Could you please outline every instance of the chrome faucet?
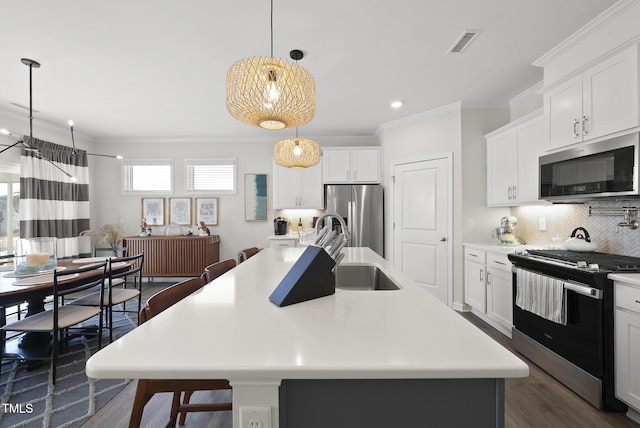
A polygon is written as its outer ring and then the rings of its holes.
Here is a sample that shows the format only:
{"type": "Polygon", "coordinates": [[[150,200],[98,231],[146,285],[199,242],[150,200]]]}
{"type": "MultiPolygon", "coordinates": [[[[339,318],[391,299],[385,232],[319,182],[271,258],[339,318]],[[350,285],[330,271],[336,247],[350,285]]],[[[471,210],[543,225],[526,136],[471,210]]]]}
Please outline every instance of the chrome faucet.
{"type": "Polygon", "coordinates": [[[324,219],[329,218],[336,218],[340,224],[341,229],[344,236],[347,241],[349,241],[351,237],[345,223],[343,217],[336,213],[326,213],[318,218],[316,222],[316,235],[318,235],[320,230],[321,224],[323,224],[324,219]]]}
{"type": "Polygon", "coordinates": [[[628,227],[631,229],[636,229],[639,227],[639,223],[632,213],[634,210],[637,216],[638,209],[628,208],[623,208],[624,212],[624,221],[617,224],[616,234],[618,233],[621,227],[628,227]]]}

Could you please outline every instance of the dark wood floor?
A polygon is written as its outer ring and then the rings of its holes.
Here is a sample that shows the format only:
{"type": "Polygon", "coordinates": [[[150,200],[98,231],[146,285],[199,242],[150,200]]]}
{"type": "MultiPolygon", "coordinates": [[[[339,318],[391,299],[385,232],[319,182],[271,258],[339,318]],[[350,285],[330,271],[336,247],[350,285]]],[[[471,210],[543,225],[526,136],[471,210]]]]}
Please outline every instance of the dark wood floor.
{"type": "MultiPolygon", "coordinates": [[[[621,413],[608,413],[596,409],[525,358],[513,350],[510,339],[495,330],[475,316],[469,313],[460,314],[529,364],[531,375],[526,379],[506,379],[505,408],[506,427],[521,428],[559,427],[592,428],[639,428],[640,426],[621,413]]],[[[82,428],[101,428],[105,426],[116,428],[127,427],[136,385],[135,380],[108,403],[95,415],[84,424],[82,428]]],[[[141,427],[153,427],[164,426],[168,418],[171,394],[158,394],[146,405],[141,427]]],[[[232,428],[232,417],[230,411],[216,413],[189,413],[185,427],[232,428]]],[[[223,401],[229,400],[229,392],[197,392],[191,402],[216,400],[223,401]]]]}
{"type": "Polygon", "coordinates": [[[469,312],[460,314],[470,321],[505,347],[518,356],[530,366],[530,377],[517,379],[507,379],[505,383],[505,426],[510,427],[547,427],[604,428],[609,427],[613,428],[640,427],[640,425],[629,419],[622,413],[611,413],[598,410],[514,350],[511,344],[511,340],[469,312]]]}

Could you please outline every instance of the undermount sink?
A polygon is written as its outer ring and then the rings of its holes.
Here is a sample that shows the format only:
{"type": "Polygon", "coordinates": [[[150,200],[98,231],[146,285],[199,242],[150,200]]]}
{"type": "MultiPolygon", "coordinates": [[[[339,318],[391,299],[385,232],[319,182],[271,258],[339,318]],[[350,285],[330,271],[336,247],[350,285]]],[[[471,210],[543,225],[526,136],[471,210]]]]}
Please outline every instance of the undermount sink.
{"type": "Polygon", "coordinates": [[[399,286],[381,270],[377,266],[369,265],[338,265],[335,269],[336,284],[335,288],[345,290],[361,290],[365,291],[388,290],[400,290],[399,286]]]}

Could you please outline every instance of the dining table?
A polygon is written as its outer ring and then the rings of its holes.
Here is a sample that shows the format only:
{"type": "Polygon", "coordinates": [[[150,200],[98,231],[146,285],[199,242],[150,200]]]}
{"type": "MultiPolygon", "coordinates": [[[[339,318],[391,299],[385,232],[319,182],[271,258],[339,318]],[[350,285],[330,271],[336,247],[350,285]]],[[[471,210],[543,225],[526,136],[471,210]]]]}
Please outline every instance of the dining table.
{"type": "MultiPolygon", "coordinates": [[[[6,322],[6,309],[27,302],[27,317],[45,310],[45,300],[53,294],[53,273],[46,273],[34,275],[16,275],[12,265],[5,265],[0,270],[0,326],[4,326],[6,322]]],[[[24,334],[3,342],[2,355],[18,355],[23,358],[22,362],[30,368],[34,368],[40,364],[34,358],[40,355],[47,355],[49,351],[51,334],[47,333],[32,333],[24,334]]],[[[56,269],[87,269],[58,283],[58,287],[63,290],[67,290],[87,281],[94,280],[102,274],[102,270],[90,267],[110,258],[107,256],[71,259],[58,259],[56,269]]],[[[130,263],[124,262],[118,262],[112,270],[119,272],[130,268],[130,263]]],[[[3,330],[0,334],[5,335],[3,330]]]]}

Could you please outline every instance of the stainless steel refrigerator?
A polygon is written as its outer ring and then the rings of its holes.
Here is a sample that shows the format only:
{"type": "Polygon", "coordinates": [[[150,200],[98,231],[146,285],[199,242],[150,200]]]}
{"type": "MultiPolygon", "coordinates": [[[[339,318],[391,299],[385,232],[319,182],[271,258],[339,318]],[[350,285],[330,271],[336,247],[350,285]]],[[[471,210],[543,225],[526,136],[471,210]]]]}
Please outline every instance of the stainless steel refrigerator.
{"type": "Polygon", "coordinates": [[[370,185],[366,184],[360,185],[338,184],[334,185],[325,185],[325,213],[335,213],[340,215],[344,220],[351,236],[348,246],[357,247],[369,247],[381,256],[384,256],[384,232],[383,187],[379,185],[370,185]]]}

